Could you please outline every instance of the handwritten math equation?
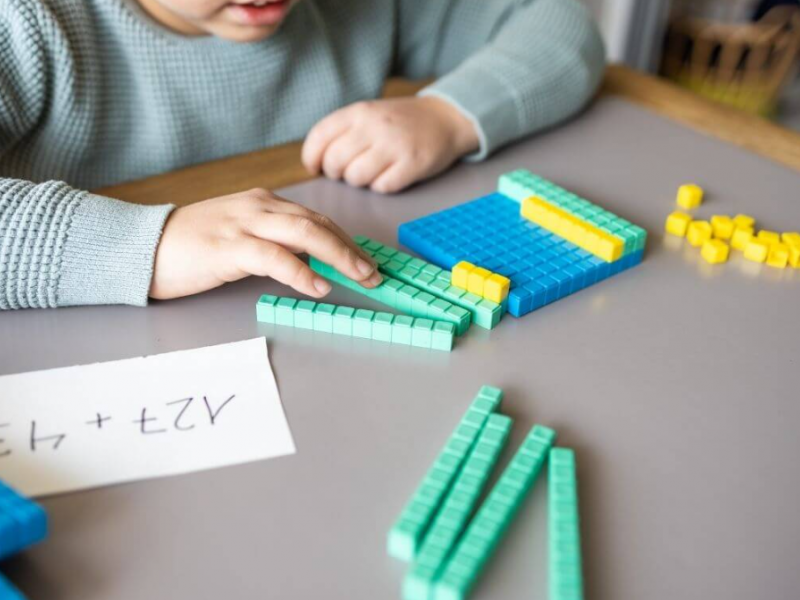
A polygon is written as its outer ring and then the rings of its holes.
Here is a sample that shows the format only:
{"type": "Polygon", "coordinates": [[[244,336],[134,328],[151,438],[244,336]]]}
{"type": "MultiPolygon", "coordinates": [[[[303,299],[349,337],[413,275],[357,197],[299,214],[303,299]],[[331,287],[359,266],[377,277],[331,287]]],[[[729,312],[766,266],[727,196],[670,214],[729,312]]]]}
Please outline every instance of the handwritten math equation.
{"type": "Polygon", "coordinates": [[[79,435],[113,430],[120,427],[136,428],[142,436],[146,436],[179,432],[187,432],[200,428],[207,428],[216,426],[224,409],[228,411],[236,398],[236,393],[224,398],[215,399],[207,396],[194,396],[168,401],[157,407],[143,407],[134,415],[114,415],[109,412],[97,412],[73,423],[68,431],[54,427],[44,419],[34,419],[22,423],[0,422],[0,459],[12,454],[15,450],[8,447],[4,434],[16,427],[25,428],[25,436],[28,442],[26,450],[33,452],[48,450],[57,451],[68,439],[79,435]]]}

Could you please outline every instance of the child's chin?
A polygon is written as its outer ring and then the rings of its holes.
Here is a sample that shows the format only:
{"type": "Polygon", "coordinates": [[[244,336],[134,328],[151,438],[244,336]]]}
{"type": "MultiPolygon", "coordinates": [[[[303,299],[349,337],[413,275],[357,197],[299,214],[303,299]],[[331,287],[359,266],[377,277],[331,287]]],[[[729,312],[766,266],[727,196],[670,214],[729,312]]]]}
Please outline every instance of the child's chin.
{"type": "Polygon", "coordinates": [[[225,24],[212,28],[214,29],[209,32],[218,37],[229,41],[245,43],[261,41],[273,35],[278,29],[280,25],[248,26],[244,26],[236,24],[225,24]]]}

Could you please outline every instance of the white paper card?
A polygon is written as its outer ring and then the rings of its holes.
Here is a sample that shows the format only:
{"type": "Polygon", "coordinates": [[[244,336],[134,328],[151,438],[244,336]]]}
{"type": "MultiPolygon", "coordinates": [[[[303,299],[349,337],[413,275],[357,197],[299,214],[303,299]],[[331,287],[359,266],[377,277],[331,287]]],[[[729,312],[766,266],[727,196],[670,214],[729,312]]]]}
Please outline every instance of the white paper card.
{"type": "Polygon", "coordinates": [[[295,448],[269,361],[264,337],[230,344],[124,360],[0,377],[0,478],[25,495],[37,496],[66,492],[123,482],[178,474],[292,454],[295,448]]]}

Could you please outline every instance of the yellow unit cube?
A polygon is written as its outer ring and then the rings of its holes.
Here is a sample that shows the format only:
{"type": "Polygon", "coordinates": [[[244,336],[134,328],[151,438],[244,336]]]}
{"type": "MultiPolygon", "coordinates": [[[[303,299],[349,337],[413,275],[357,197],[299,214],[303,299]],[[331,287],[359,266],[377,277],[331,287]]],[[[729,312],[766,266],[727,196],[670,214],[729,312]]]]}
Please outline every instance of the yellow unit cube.
{"type": "Polygon", "coordinates": [[[701,254],[704,259],[709,263],[714,264],[723,263],[727,261],[729,254],[729,248],[728,244],[721,240],[717,239],[712,239],[705,242],[702,247],[701,254]]]}
{"type": "Polygon", "coordinates": [[[757,238],[771,245],[776,244],[781,242],[781,237],[779,233],[772,231],[762,230],[758,232],[757,238]]]}
{"type": "Polygon", "coordinates": [[[477,295],[483,297],[484,293],[484,288],[486,280],[490,277],[492,273],[486,269],[480,267],[476,267],[469,273],[467,291],[477,295]]]}
{"type": "Polygon", "coordinates": [[[502,275],[496,274],[492,274],[486,281],[484,287],[484,298],[492,302],[501,303],[507,298],[510,288],[510,280],[502,275]]]}
{"type": "Polygon", "coordinates": [[[711,219],[711,223],[713,231],[715,237],[724,240],[730,239],[734,231],[735,227],[733,220],[729,216],[723,215],[714,215],[711,219]]]}
{"type": "Polygon", "coordinates": [[[778,243],[771,245],[768,256],[766,260],[767,264],[770,266],[778,268],[784,268],[787,266],[789,259],[789,248],[786,244],[778,243]]]}
{"type": "Polygon", "coordinates": [[[676,201],[678,205],[685,209],[692,209],[697,207],[702,203],[703,197],[703,189],[694,184],[686,184],[679,187],[676,201]]]}
{"type": "Polygon", "coordinates": [[[705,221],[694,221],[689,224],[687,232],[687,239],[692,246],[699,247],[712,237],[712,228],[709,222],[705,221]]]}
{"type": "Polygon", "coordinates": [[[762,263],[766,260],[769,253],[770,244],[762,240],[753,238],[748,242],[744,250],[744,257],[749,260],[756,262],[762,263]]]}
{"type": "Polygon", "coordinates": [[[735,249],[743,251],[748,243],[750,242],[754,234],[752,227],[743,227],[739,228],[737,227],[734,231],[731,240],[731,246],[735,249]]]}
{"type": "Polygon", "coordinates": [[[476,266],[466,261],[461,261],[454,266],[451,272],[451,285],[463,289],[467,289],[468,285],[468,278],[470,273],[475,269],[476,266]]]}
{"type": "Polygon", "coordinates": [[[680,211],[675,211],[668,216],[665,225],[665,229],[667,233],[680,237],[685,237],[688,227],[692,220],[692,216],[680,211]]]}
{"type": "Polygon", "coordinates": [[[800,244],[795,245],[788,245],[789,253],[789,257],[788,261],[791,266],[795,268],[800,268],[800,244]]]}
{"type": "Polygon", "coordinates": [[[743,214],[739,214],[734,217],[733,221],[736,228],[755,228],[755,219],[748,215],[743,214]]]}
{"type": "Polygon", "coordinates": [[[794,232],[787,232],[782,234],[781,239],[782,242],[790,246],[800,246],[800,233],[794,232]]]}

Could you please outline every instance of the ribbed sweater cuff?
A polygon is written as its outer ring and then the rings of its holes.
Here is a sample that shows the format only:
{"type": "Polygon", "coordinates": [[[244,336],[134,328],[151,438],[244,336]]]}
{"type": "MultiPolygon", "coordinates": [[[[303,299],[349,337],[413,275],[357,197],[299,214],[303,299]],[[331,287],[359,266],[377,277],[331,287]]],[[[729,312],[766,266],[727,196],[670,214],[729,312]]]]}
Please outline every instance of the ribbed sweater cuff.
{"type": "Polygon", "coordinates": [[[139,306],[146,306],[153,271],[155,252],[167,217],[175,207],[171,205],[147,206],[132,204],[104,197],[86,194],[72,216],[64,248],[57,291],[58,306],[97,304],[127,304],[139,306]]]}
{"type": "Polygon", "coordinates": [[[508,87],[505,82],[497,79],[490,73],[473,67],[469,69],[471,74],[461,73],[457,76],[445,76],[419,92],[418,96],[434,96],[450,103],[474,124],[479,141],[478,151],[465,157],[466,161],[480,161],[485,159],[495,150],[518,135],[521,130],[519,119],[519,110],[514,101],[513,92],[508,91],[508,87]],[[480,85],[475,85],[474,81],[480,81],[480,85]]]}

